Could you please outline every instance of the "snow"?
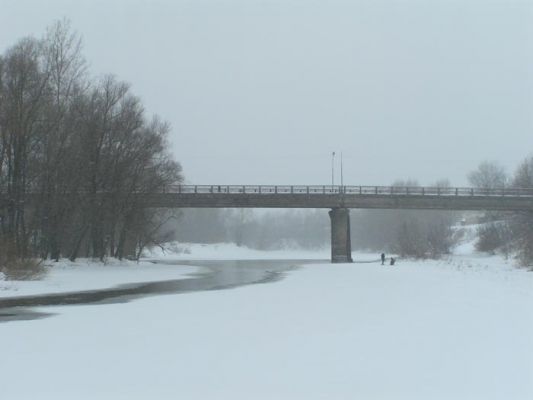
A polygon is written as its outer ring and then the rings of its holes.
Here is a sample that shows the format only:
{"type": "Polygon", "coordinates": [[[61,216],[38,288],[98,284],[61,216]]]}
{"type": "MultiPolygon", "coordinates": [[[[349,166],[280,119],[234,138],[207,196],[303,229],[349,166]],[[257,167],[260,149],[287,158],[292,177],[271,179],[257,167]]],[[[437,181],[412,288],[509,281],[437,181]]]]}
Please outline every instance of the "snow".
{"type": "MultiPolygon", "coordinates": [[[[288,273],[285,279],[275,283],[242,287],[230,290],[150,297],[122,304],[42,308],[37,310],[56,313],[53,317],[31,321],[19,321],[0,324],[2,342],[0,371],[3,381],[1,399],[203,399],[439,399],[533,399],[533,274],[499,257],[468,253],[465,244],[456,256],[441,261],[418,261],[400,260],[395,267],[373,264],[313,264],[288,273]]],[[[217,250],[204,246],[205,258],[213,257],[217,250]]],[[[190,253],[204,259],[199,248],[190,253]]],[[[229,251],[223,257],[240,256],[229,251]]],[[[356,259],[370,256],[354,254],[356,259]]]]}
{"type": "Polygon", "coordinates": [[[181,279],[188,278],[194,273],[201,272],[203,269],[197,267],[156,264],[146,261],[141,262],[109,260],[106,264],[88,259],[82,259],[75,262],[71,262],[67,260],[62,260],[56,263],[48,263],[45,268],[46,272],[44,278],[40,280],[18,281],[7,281],[0,279],[0,298],[41,294],[91,290],[108,288],[123,284],[181,279]]]}

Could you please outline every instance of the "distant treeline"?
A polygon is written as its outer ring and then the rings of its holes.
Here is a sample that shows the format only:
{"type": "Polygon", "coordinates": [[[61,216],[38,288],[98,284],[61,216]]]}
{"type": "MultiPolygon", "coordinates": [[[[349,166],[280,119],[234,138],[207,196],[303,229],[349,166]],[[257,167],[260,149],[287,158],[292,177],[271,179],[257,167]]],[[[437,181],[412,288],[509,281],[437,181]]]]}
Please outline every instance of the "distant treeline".
{"type": "MultiPolygon", "coordinates": [[[[282,210],[255,212],[249,209],[234,210],[230,209],[190,209],[182,211],[180,217],[168,224],[166,229],[174,231],[174,238],[181,242],[195,242],[206,243],[231,242],[248,247],[266,250],[289,248],[317,249],[330,247],[330,222],[327,210],[282,210]]],[[[380,252],[396,252],[406,256],[419,257],[437,257],[450,251],[454,238],[453,225],[457,223],[459,217],[458,213],[435,211],[384,210],[351,210],[351,236],[353,249],[380,252]]]]}
{"type": "Polygon", "coordinates": [[[109,75],[96,80],[88,74],[80,37],[70,29],[68,21],[59,21],[49,28],[43,38],[28,37],[20,40],[0,56],[0,264],[10,257],[35,257],[50,258],[88,256],[102,259],[106,256],[136,257],[144,246],[152,241],[159,219],[154,210],[147,210],[139,206],[133,193],[151,192],[169,184],[181,182],[181,166],[171,159],[166,150],[167,123],[147,116],[139,98],[132,94],[129,85],[109,75]]]}
{"type": "Polygon", "coordinates": [[[223,242],[233,242],[240,246],[266,250],[294,247],[303,248],[320,248],[328,245],[330,228],[328,213],[324,210],[272,210],[259,212],[248,209],[187,209],[180,212],[180,217],[168,224],[167,228],[174,231],[174,236],[176,240],[183,242],[214,243],[223,242]]]}

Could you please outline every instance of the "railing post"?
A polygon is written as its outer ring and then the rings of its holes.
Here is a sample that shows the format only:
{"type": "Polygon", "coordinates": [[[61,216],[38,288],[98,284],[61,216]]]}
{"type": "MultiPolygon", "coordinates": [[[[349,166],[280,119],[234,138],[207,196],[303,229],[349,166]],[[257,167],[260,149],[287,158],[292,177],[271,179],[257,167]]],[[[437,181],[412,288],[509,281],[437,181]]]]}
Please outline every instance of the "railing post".
{"type": "Polygon", "coordinates": [[[181,184],[179,184],[178,187],[178,193],[181,193],[182,189],[181,191],[181,184]]]}
{"type": "Polygon", "coordinates": [[[309,186],[306,186],[306,191],[308,195],[310,192],[309,186]]]}
{"type": "Polygon", "coordinates": [[[378,188],[379,187],[375,186],[375,193],[377,196],[378,192],[378,188]]]}
{"type": "Polygon", "coordinates": [[[325,184],[323,187],[323,194],[325,194],[326,193],[325,184]]]}
{"type": "Polygon", "coordinates": [[[422,187],[422,195],[425,195],[425,189],[426,188],[422,187]]]}
{"type": "Polygon", "coordinates": [[[458,188],[455,188],[455,195],[458,196],[458,188]]]}
{"type": "Polygon", "coordinates": [[[293,194],[293,186],[291,185],[290,189],[290,193],[293,194]]]}
{"type": "Polygon", "coordinates": [[[440,187],[437,187],[437,195],[440,196],[440,187]]]}
{"type": "Polygon", "coordinates": [[[194,192],[196,195],[197,191],[197,185],[195,185],[194,188],[194,192]]]}
{"type": "Polygon", "coordinates": [[[471,188],[471,196],[474,196],[474,190],[475,189],[471,188]]]}
{"type": "Polygon", "coordinates": [[[246,193],[246,189],[245,185],[243,185],[242,190],[243,190],[243,194],[246,193]]]}
{"type": "Polygon", "coordinates": [[[362,186],[359,186],[359,194],[362,195],[362,186]]]}
{"type": "Polygon", "coordinates": [[[274,193],[277,194],[278,193],[277,186],[277,184],[274,188],[274,193]]]}
{"type": "Polygon", "coordinates": [[[261,190],[261,186],[258,187],[258,192],[261,193],[262,191],[261,190]]]}

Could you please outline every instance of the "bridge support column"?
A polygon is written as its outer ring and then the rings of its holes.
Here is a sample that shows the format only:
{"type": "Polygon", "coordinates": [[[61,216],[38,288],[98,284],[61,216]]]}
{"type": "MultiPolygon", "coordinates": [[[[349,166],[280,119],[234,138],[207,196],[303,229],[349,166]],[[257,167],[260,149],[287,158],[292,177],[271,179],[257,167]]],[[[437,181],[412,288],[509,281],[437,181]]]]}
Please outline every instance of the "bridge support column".
{"type": "Polygon", "coordinates": [[[352,262],[351,251],[350,221],[349,214],[349,209],[345,208],[333,208],[329,213],[331,224],[331,259],[332,263],[348,263],[352,262]]]}

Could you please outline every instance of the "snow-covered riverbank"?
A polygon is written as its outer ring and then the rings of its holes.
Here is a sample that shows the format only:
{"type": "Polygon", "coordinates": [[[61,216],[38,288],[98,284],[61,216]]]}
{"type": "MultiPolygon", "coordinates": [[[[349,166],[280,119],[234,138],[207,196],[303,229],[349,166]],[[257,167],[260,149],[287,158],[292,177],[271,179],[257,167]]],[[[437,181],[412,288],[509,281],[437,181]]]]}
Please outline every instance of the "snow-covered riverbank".
{"type": "Polygon", "coordinates": [[[64,260],[57,262],[47,261],[44,268],[45,274],[37,280],[12,281],[6,280],[0,273],[0,298],[7,297],[101,289],[111,288],[118,285],[143,282],[162,281],[173,279],[186,279],[194,273],[204,271],[204,268],[184,265],[179,265],[179,260],[259,260],[322,259],[327,260],[329,256],[329,250],[314,251],[296,250],[263,251],[242,247],[229,243],[211,244],[213,245],[193,244],[169,244],[164,251],[157,247],[148,252],[141,262],[127,261],[120,261],[113,259],[108,259],[105,264],[97,261],[86,259],[81,259],[75,262],[64,260]],[[173,265],[155,263],[162,260],[173,263],[173,265]]]}
{"type": "Polygon", "coordinates": [[[12,281],[0,280],[0,298],[18,296],[91,290],[109,288],[123,284],[158,281],[163,281],[173,279],[186,279],[193,273],[203,271],[198,267],[157,264],[146,261],[139,262],[110,260],[105,264],[96,261],[86,260],[80,260],[74,263],[63,260],[57,263],[47,263],[45,267],[45,275],[38,280],[12,281]]]}
{"type": "MultiPolygon", "coordinates": [[[[247,286],[231,290],[151,297],[122,304],[41,308],[36,310],[56,313],[53,317],[31,321],[19,321],[0,324],[0,336],[6,345],[1,350],[0,373],[6,383],[0,392],[5,399],[176,399],[353,399],[503,399],[524,400],[533,398],[533,273],[516,267],[501,258],[471,253],[471,248],[465,245],[450,259],[438,261],[399,261],[395,267],[373,264],[315,264],[288,273],[284,280],[271,284],[247,286]]],[[[353,253],[356,259],[369,257],[353,253]]]]}

